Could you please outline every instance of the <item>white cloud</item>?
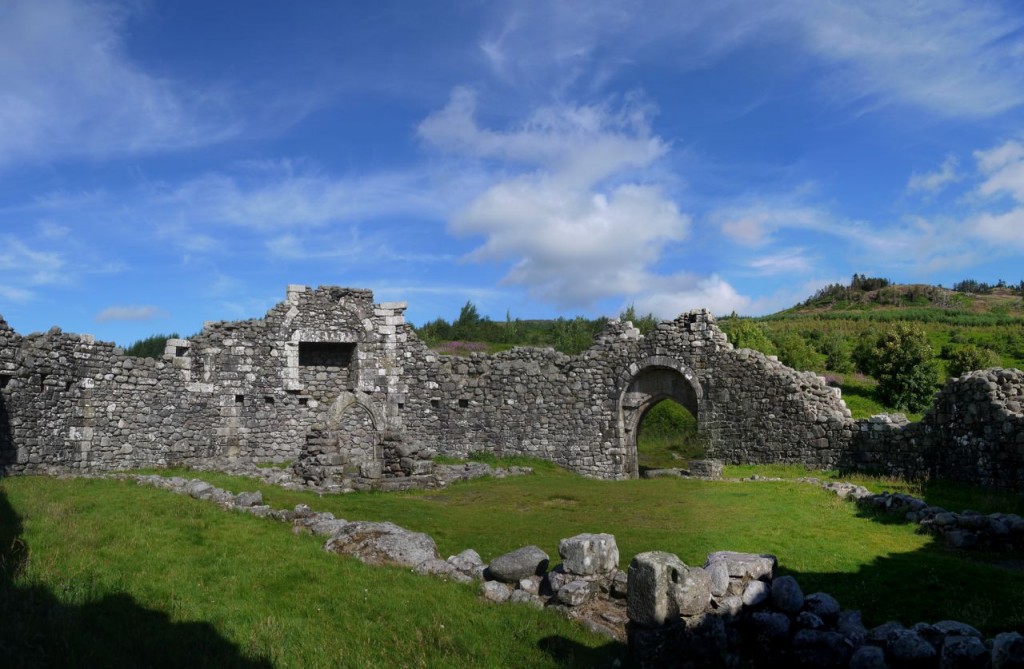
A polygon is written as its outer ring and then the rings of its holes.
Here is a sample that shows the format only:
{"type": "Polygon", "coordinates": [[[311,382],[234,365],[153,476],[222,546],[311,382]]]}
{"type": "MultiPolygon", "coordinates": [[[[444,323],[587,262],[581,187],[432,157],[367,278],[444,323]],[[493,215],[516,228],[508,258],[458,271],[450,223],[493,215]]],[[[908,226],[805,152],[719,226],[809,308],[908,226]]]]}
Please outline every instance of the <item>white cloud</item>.
{"type": "Polygon", "coordinates": [[[972,218],[969,222],[973,234],[984,239],[990,243],[1024,250],[1024,207],[1018,207],[1007,212],[999,214],[983,213],[972,218]]]}
{"type": "Polygon", "coordinates": [[[975,152],[979,172],[983,179],[977,188],[977,194],[983,199],[994,199],[1001,195],[1009,195],[1015,204],[1010,208],[999,212],[985,211],[979,212],[970,217],[967,222],[972,234],[995,246],[1014,249],[1024,249],[1024,145],[1017,141],[1011,140],[990,149],[975,152]]]}
{"type": "Polygon", "coordinates": [[[986,198],[1003,193],[1008,194],[1020,203],[1024,203],[1024,145],[1014,140],[1010,140],[1001,145],[988,150],[974,152],[975,157],[978,162],[979,171],[984,177],[984,181],[978,186],[978,193],[986,198]]]}
{"type": "Polygon", "coordinates": [[[155,306],[149,305],[142,305],[140,306],[113,306],[105,308],[95,316],[95,322],[100,323],[104,323],[114,321],[148,321],[168,317],[167,312],[155,306]]]}
{"type": "Polygon", "coordinates": [[[717,315],[726,315],[732,312],[746,313],[751,304],[750,298],[739,294],[732,286],[717,275],[702,277],[687,272],[671,276],[651,278],[649,292],[637,298],[633,302],[638,313],[652,313],[657,317],[666,319],[694,309],[707,308],[717,315]]]}
{"type": "Polygon", "coordinates": [[[803,67],[812,62],[822,91],[838,101],[868,107],[895,103],[910,104],[942,116],[990,117],[1024,104],[1024,52],[1017,37],[1024,21],[1014,4],[980,3],[969,0],[936,0],[920,3],[895,3],[884,0],[795,0],[767,3],[756,0],[710,0],[688,3],[684,12],[671,0],[566,0],[554,3],[507,2],[505,11],[481,39],[481,48],[496,75],[520,87],[553,92],[560,98],[571,87],[592,91],[637,62],[652,61],[680,69],[699,69],[745,46],[769,47],[779,54],[790,48],[803,67]]]}
{"type": "Polygon", "coordinates": [[[949,155],[944,160],[938,171],[921,174],[914,172],[908,180],[907,191],[911,193],[922,192],[933,194],[937,193],[952,183],[958,181],[961,177],[957,171],[958,162],[955,156],[949,155]]]}
{"type": "Polygon", "coordinates": [[[437,147],[478,158],[499,159],[502,163],[489,186],[451,219],[448,230],[459,236],[483,236],[484,242],[468,255],[470,260],[513,263],[503,282],[527,287],[530,294],[564,307],[585,307],[612,295],[640,294],[660,279],[649,272],[667,244],[685,239],[691,222],[667,195],[661,183],[648,181],[646,171],[668,148],[659,138],[650,136],[647,119],[649,110],[632,99],[619,109],[591,106],[548,107],[537,110],[525,122],[505,131],[480,128],[475,117],[475,94],[466,89],[455,89],[447,106],[420,124],[419,136],[437,147]]]}
{"type": "Polygon", "coordinates": [[[186,212],[189,220],[210,224],[234,226],[268,232],[289,228],[323,227],[333,223],[358,221],[393,215],[439,215],[443,203],[433,196],[424,176],[413,172],[384,173],[352,178],[329,177],[310,171],[298,171],[286,163],[273,170],[238,174],[210,174],[185,182],[163,195],[164,205],[186,212]]]}
{"type": "Polygon", "coordinates": [[[766,276],[782,274],[805,273],[812,269],[812,262],[805,254],[804,249],[800,248],[782,250],[772,255],[759,257],[748,262],[748,266],[758,274],[766,276]]]}
{"type": "Polygon", "coordinates": [[[13,302],[21,303],[28,302],[36,297],[33,291],[17,287],[4,285],[0,285],[0,297],[13,302]]]}
{"type": "Polygon", "coordinates": [[[623,170],[648,166],[666,153],[668,146],[659,138],[651,136],[648,119],[653,109],[637,96],[630,96],[617,111],[605,106],[575,106],[543,107],[535,111],[525,122],[506,131],[495,131],[479,127],[476,119],[477,95],[471,88],[459,87],[452,92],[449,102],[443,109],[428,116],[418,127],[418,135],[429,143],[448,152],[458,152],[477,157],[492,158],[550,169],[550,176],[566,186],[585,188],[623,170]]]}
{"type": "Polygon", "coordinates": [[[0,240],[0,272],[12,272],[21,283],[29,285],[47,285],[65,282],[64,273],[66,262],[63,254],[59,252],[34,248],[12,235],[1,235],[0,240]]]}
{"type": "Polygon", "coordinates": [[[72,0],[14,0],[5,3],[0,29],[0,154],[0,167],[21,161],[38,162],[69,156],[95,157],[191,147],[217,141],[237,131],[215,90],[193,90],[142,71],[124,52],[122,38],[128,16],[124,6],[107,1],[83,2],[72,0]]]}

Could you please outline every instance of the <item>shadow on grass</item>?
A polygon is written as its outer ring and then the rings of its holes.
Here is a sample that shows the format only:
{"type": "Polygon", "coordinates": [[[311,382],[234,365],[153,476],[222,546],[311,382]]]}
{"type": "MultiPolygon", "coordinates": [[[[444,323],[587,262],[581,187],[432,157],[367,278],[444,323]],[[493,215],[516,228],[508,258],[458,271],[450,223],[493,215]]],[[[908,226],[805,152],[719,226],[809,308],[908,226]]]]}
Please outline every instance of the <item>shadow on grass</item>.
{"type": "MultiPolygon", "coordinates": [[[[0,622],[0,665],[7,667],[234,667],[250,669],[271,669],[269,661],[247,659],[235,644],[221,637],[213,626],[204,622],[172,622],[166,613],[145,608],[125,594],[105,595],[81,605],[66,605],[46,587],[17,583],[18,577],[30,557],[30,549],[22,539],[22,520],[0,490],[0,622]]],[[[10,431],[3,400],[0,395],[0,448],[10,447],[10,431]]]]}
{"type": "Polygon", "coordinates": [[[588,647],[570,639],[560,636],[551,636],[541,639],[538,643],[538,647],[547,654],[560,667],[592,667],[596,668],[615,667],[634,667],[629,658],[626,645],[621,643],[612,641],[598,648],[588,647]]]}

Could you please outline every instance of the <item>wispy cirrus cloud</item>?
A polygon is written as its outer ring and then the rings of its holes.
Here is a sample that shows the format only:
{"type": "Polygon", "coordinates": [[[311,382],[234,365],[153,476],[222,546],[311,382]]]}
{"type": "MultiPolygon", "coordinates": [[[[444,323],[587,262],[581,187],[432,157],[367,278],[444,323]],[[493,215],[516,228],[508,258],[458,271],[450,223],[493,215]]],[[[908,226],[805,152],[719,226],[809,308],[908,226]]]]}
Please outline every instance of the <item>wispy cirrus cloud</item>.
{"type": "Polygon", "coordinates": [[[907,192],[912,193],[921,193],[933,195],[941,191],[950,185],[962,179],[962,175],[957,170],[959,162],[954,155],[948,155],[937,171],[922,173],[912,172],[907,184],[907,192]]]}
{"type": "Polygon", "coordinates": [[[94,319],[96,323],[105,323],[119,321],[150,321],[167,317],[170,315],[164,310],[152,305],[131,305],[129,306],[111,306],[104,309],[96,315],[94,319]]]}
{"type": "Polygon", "coordinates": [[[732,53],[749,46],[789,50],[794,61],[812,60],[828,74],[819,80],[819,91],[831,99],[865,109],[892,104],[912,105],[943,117],[985,118],[1024,105],[1024,53],[1016,36],[1024,26],[1024,19],[1011,4],[978,3],[967,0],[942,0],[926,3],[894,3],[877,0],[793,0],[771,3],[743,0],[690,2],[684,12],[671,0],[607,0],[552,3],[507,2],[479,41],[480,51],[496,76],[527,89],[556,90],[562,98],[565,90],[598,90],[616,75],[653,60],[683,70],[702,69],[732,53]]]}
{"type": "Polygon", "coordinates": [[[123,36],[131,11],[125,4],[102,0],[96,2],[12,0],[5,5],[0,23],[0,128],[0,167],[20,162],[35,163],[68,157],[102,158],[117,155],[180,149],[208,144],[235,135],[239,129],[224,95],[209,87],[197,89],[148,73],[124,53],[123,36]]]}

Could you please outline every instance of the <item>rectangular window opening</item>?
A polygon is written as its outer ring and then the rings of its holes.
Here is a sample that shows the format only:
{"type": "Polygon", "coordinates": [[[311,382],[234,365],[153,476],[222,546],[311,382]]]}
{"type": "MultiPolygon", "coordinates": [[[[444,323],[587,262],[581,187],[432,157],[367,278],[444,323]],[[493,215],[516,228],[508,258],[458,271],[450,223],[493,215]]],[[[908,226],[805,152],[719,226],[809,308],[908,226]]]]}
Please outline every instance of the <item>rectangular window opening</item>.
{"type": "Polygon", "coordinates": [[[175,357],[182,357],[186,356],[189,352],[190,348],[183,346],[176,346],[175,349],[175,357]]]}
{"type": "Polygon", "coordinates": [[[350,366],[354,357],[356,343],[320,342],[299,342],[299,365],[305,367],[322,367],[344,369],[350,366]]]}
{"type": "Polygon", "coordinates": [[[404,408],[404,403],[400,403],[402,402],[398,403],[397,402],[397,406],[398,410],[403,410],[404,408]]]}
{"type": "Polygon", "coordinates": [[[309,398],[305,397],[300,397],[298,400],[299,405],[302,406],[308,406],[309,398]]]}
{"type": "Polygon", "coordinates": [[[438,399],[431,399],[430,402],[432,408],[439,408],[440,406],[440,400],[438,399]]]}
{"type": "Polygon", "coordinates": [[[243,404],[244,402],[244,395],[234,395],[234,400],[236,404],[243,404]]]}
{"type": "Polygon", "coordinates": [[[467,399],[459,399],[458,402],[458,406],[461,408],[468,408],[469,404],[469,400],[467,399]]]}
{"type": "Polygon", "coordinates": [[[272,396],[264,396],[265,405],[266,404],[271,405],[275,403],[275,398],[272,396]]]}

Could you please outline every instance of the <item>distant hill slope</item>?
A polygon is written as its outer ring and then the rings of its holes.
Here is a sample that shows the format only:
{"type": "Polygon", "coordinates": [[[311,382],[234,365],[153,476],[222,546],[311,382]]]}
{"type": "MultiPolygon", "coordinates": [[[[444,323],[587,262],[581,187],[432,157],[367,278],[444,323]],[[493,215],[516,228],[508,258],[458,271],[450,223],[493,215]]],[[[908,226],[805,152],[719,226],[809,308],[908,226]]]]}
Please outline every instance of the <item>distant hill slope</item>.
{"type": "Polygon", "coordinates": [[[943,323],[954,325],[999,325],[1024,320],[1024,296],[1019,287],[989,287],[985,293],[961,291],[923,284],[901,285],[897,284],[869,290],[860,290],[846,286],[834,285],[823,289],[800,304],[767,317],[765,320],[795,318],[841,319],[876,321],[906,320],[943,323]]]}

